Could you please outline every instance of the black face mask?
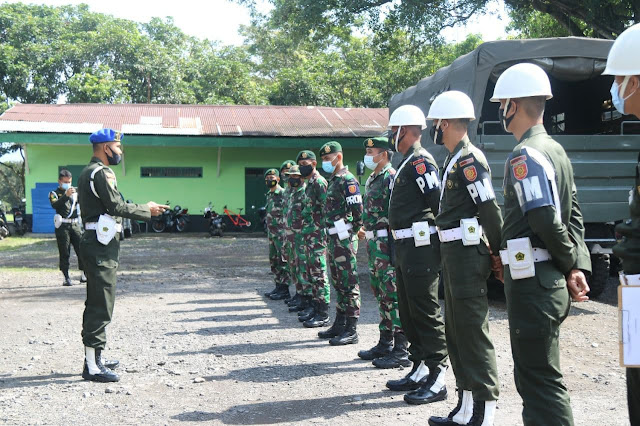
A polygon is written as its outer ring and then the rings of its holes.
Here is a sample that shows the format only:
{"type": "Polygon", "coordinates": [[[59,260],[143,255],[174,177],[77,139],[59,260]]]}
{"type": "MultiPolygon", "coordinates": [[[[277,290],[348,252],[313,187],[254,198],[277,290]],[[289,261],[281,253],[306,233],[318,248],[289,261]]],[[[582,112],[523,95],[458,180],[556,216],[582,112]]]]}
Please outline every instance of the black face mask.
{"type": "Polygon", "coordinates": [[[310,176],[313,171],[313,166],[311,165],[301,165],[299,166],[300,172],[302,177],[306,177],[310,176]]]}
{"type": "Polygon", "coordinates": [[[442,128],[438,128],[437,131],[437,136],[436,133],[436,129],[435,125],[431,127],[430,132],[430,136],[433,141],[438,145],[444,145],[443,137],[444,137],[442,128]]]}
{"type": "MultiPolygon", "coordinates": [[[[397,152],[396,146],[395,143],[395,139],[398,132],[397,131],[393,133],[388,137],[388,141],[391,151],[396,152],[397,152]]],[[[399,146],[404,136],[401,136],[398,141],[397,144],[399,146]]]]}
{"type": "Polygon", "coordinates": [[[513,102],[510,102],[509,106],[506,112],[505,112],[504,108],[499,108],[499,120],[503,129],[503,131],[507,133],[512,133],[507,130],[507,129],[511,122],[515,116],[515,112],[511,117],[505,118],[505,114],[509,112],[511,109],[511,105],[513,105],[513,102]]]}
{"type": "Polygon", "coordinates": [[[293,177],[289,177],[289,185],[294,188],[296,188],[300,186],[301,182],[301,178],[299,177],[295,178],[293,177]]]}
{"type": "Polygon", "coordinates": [[[112,155],[111,156],[105,153],[107,156],[108,164],[111,165],[117,165],[121,162],[122,158],[120,154],[115,154],[109,147],[109,151],[110,150],[112,155]]]}
{"type": "Polygon", "coordinates": [[[266,186],[269,188],[271,188],[275,187],[278,183],[276,180],[267,180],[266,182],[266,186]]]}

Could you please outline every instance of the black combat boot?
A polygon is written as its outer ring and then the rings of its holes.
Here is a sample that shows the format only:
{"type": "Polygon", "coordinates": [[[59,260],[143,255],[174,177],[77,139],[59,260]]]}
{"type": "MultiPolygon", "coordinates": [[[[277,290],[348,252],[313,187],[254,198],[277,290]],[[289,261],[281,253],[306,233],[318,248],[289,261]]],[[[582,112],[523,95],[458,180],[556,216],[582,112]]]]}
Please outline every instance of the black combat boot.
{"type": "Polygon", "coordinates": [[[458,403],[455,408],[451,411],[447,417],[441,417],[433,416],[429,418],[428,423],[431,426],[450,426],[467,425],[472,418],[474,403],[471,391],[469,390],[462,390],[458,389],[458,403]]]}
{"type": "Polygon", "coordinates": [[[276,284],[275,288],[272,290],[264,293],[264,296],[268,298],[270,298],[272,294],[275,294],[279,289],[280,284],[276,284]]]}
{"type": "Polygon", "coordinates": [[[300,294],[296,292],[291,299],[287,302],[285,302],[289,307],[295,304],[299,303],[301,296],[300,294]]]}
{"type": "MultiPolygon", "coordinates": [[[[300,322],[304,322],[314,317],[315,315],[316,306],[316,302],[312,300],[309,300],[309,306],[302,311],[298,312],[298,319],[300,322]]],[[[309,299],[311,299],[311,296],[309,296],[309,299]]]]}
{"type": "Polygon", "coordinates": [[[101,350],[87,347],[85,349],[85,358],[82,376],[84,380],[87,380],[101,382],[117,382],[120,380],[119,376],[104,365],[102,361],[101,350]]]}
{"type": "Polygon", "coordinates": [[[391,353],[392,348],[393,344],[393,333],[390,331],[382,331],[381,329],[379,340],[375,346],[368,350],[362,350],[357,353],[359,357],[364,360],[374,360],[385,356],[391,353]]]}
{"type": "Polygon", "coordinates": [[[292,296],[291,293],[287,298],[283,299],[284,303],[288,305],[297,295],[298,294],[294,292],[292,296]]]}
{"type": "Polygon", "coordinates": [[[310,328],[314,328],[326,326],[329,321],[329,314],[328,316],[329,305],[324,302],[316,302],[316,309],[314,317],[308,320],[303,323],[304,327],[310,328]]]}
{"type": "Polygon", "coordinates": [[[430,370],[429,375],[425,383],[416,390],[409,393],[404,396],[404,400],[409,404],[415,405],[426,404],[439,401],[446,400],[447,396],[447,390],[445,384],[445,380],[446,366],[437,366],[430,370]]]}
{"type": "Polygon", "coordinates": [[[386,386],[389,389],[393,391],[411,391],[419,389],[421,385],[425,383],[429,375],[429,368],[425,365],[423,361],[418,362],[414,362],[412,369],[406,376],[401,379],[387,381],[386,386]]]}
{"type": "Polygon", "coordinates": [[[65,286],[72,286],[72,283],[69,277],[68,270],[66,271],[62,271],[64,279],[62,285],[65,286]]]}
{"type": "Polygon", "coordinates": [[[470,426],[493,426],[494,422],[497,405],[497,401],[485,401],[473,400],[473,414],[468,424],[470,426]]]}
{"type": "Polygon", "coordinates": [[[308,296],[301,296],[298,303],[290,305],[289,310],[289,312],[297,312],[301,311],[305,309],[309,306],[309,300],[308,296]]]}
{"type": "Polygon", "coordinates": [[[285,284],[280,284],[280,289],[275,293],[270,296],[271,301],[272,300],[282,300],[290,297],[289,290],[288,286],[285,284]]]}
{"type": "Polygon", "coordinates": [[[346,325],[344,331],[339,335],[329,340],[330,345],[334,346],[338,346],[358,343],[358,335],[356,330],[358,319],[357,317],[347,317],[346,321],[346,325]]]}
{"type": "Polygon", "coordinates": [[[383,369],[397,368],[401,366],[404,367],[408,367],[412,364],[408,357],[408,341],[404,333],[395,333],[394,336],[395,340],[395,344],[392,351],[388,355],[381,358],[374,359],[372,363],[375,367],[383,369]]]}
{"type": "Polygon", "coordinates": [[[346,317],[345,313],[337,311],[335,319],[333,325],[329,329],[322,331],[318,333],[319,338],[324,339],[330,339],[340,335],[343,331],[346,325],[346,317]]]}

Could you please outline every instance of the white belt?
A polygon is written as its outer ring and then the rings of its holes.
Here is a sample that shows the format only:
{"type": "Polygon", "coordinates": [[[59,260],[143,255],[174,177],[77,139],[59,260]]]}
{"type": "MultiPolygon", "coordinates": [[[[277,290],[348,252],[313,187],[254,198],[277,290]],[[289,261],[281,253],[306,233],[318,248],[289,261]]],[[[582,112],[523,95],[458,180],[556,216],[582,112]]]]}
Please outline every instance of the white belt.
{"type": "Polygon", "coordinates": [[[365,231],[365,235],[367,240],[371,240],[372,239],[376,236],[379,238],[388,237],[388,231],[385,229],[379,229],[381,230],[373,231],[365,231]]]}
{"type": "Polygon", "coordinates": [[[62,218],[61,221],[61,223],[79,223],[79,219],[77,218],[70,219],[68,218],[62,218]]]}
{"type": "MultiPolygon", "coordinates": [[[[88,230],[96,230],[97,228],[97,222],[93,222],[89,223],[86,223],[85,225],[85,229],[88,230]]],[[[118,233],[122,231],[122,225],[120,224],[116,224],[116,232],[118,232],[118,233]]]]}
{"type": "MultiPolygon", "coordinates": [[[[334,235],[338,234],[338,232],[337,228],[333,227],[334,228],[328,228],[328,232],[330,235],[334,235]]],[[[346,228],[347,230],[351,230],[353,227],[353,225],[351,224],[346,224],[346,228]]]]}
{"type": "Polygon", "coordinates": [[[624,282],[625,280],[626,285],[640,285],[640,274],[629,275],[621,273],[621,276],[624,277],[624,282]]]}
{"type": "MultiPolygon", "coordinates": [[[[397,240],[402,239],[413,238],[414,234],[413,233],[413,229],[411,228],[404,228],[406,229],[393,230],[391,231],[394,239],[397,240]]],[[[438,229],[434,226],[430,226],[429,229],[430,230],[430,234],[436,234],[438,229]]]]}
{"type": "MultiPolygon", "coordinates": [[[[548,261],[553,259],[548,250],[539,248],[533,248],[533,252],[534,262],[539,262],[548,261]]],[[[500,255],[501,261],[503,265],[508,265],[509,261],[508,250],[501,250],[500,255]]]]}
{"type": "MultiPolygon", "coordinates": [[[[439,238],[441,242],[450,242],[460,240],[462,240],[463,232],[461,227],[451,228],[452,229],[442,230],[438,229],[439,238]]],[[[482,234],[482,228],[480,225],[478,233],[482,234]]]]}

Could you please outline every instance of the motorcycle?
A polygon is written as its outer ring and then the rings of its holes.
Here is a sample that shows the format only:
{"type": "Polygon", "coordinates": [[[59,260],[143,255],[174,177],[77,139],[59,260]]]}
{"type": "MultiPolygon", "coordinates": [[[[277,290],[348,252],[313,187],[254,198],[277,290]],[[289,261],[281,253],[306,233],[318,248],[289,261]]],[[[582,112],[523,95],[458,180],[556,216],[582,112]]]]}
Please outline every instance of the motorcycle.
{"type": "Polygon", "coordinates": [[[222,218],[214,209],[213,211],[212,202],[209,202],[209,204],[204,210],[204,218],[208,220],[209,224],[208,230],[211,236],[217,236],[222,237],[225,226],[222,218]]]}
{"type": "Polygon", "coordinates": [[[22,199],[20,205],[12,207],[12,211],[14,218],[14,223],[15,231],[17,235],[23,235],[27,233],[28,229],[28,225],[26,219],[26,199],[22,199]]]}
{"type": "Polygon", "coordinates": [[[260,207],[258,210],[261,226],[262,229],[265,234],[268,232],[266,217],[266,207],[260,207]]]}
{"type": "Polygon", "coordinates": [[[8,227],[6,216],[4,211],[0,206],[0,240],[10,235],[10,233],[8,227]]]}
{"type": "MultiPolygon", "coordinates": [[[[188,213],[188,209],[183,209],[180,205],[176,205],[171,209],[165,210],[160,216],[153,218],[151,226],[154,232],[161,233],[167,230],[171,231],[174,230],[178,232],[183,232],[185,231],[190,220],[188,213]]],[[[170,201],[167,201],[166,205],[170,205],[170,201]]]]}

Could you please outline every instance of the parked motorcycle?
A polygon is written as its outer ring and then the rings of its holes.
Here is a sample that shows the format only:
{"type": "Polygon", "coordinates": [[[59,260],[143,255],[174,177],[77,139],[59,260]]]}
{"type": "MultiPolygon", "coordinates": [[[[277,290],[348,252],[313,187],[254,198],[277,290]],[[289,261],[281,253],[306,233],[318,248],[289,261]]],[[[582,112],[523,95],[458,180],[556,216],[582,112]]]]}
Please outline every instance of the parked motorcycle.
{"type": "Polygon", "coordinates": [[[22,199],[20,205],[12,207],[12,211],[14,219],[14,223],[15,231],[17,235],[24,235],[28,230],[28,224],[26,220],[26,199],[22,199]]]}
{"type": "MultiPolygon", "coordinates": [[[[188,209],[184,209],[179,205],[175,205],[172,209],[168,209],[163,212],[162,215],[153,218],[151,226],[154,232],[161,233],[167,230],[172,231],[183,232],[185,231],[190,220],[188,213],[188,209]]],[[[170,205],[170,201],[167,201],[166,205],[170,205]]]]}
{"type": "Polygon", "coordinates": [[[0,240],[10,235],[10,234],[6,217],[4,210],[0,206],[0,240]]]}
{"type": "Polygon", "coordinates": [[[223,222],[223,219],[213,208],[212,202],[209,202],[208,206],[204,210],[204,218],[208,220],[209,224],[208,230],[211,236],[217,236],[222,237],[225,226],[223,222]]]}

